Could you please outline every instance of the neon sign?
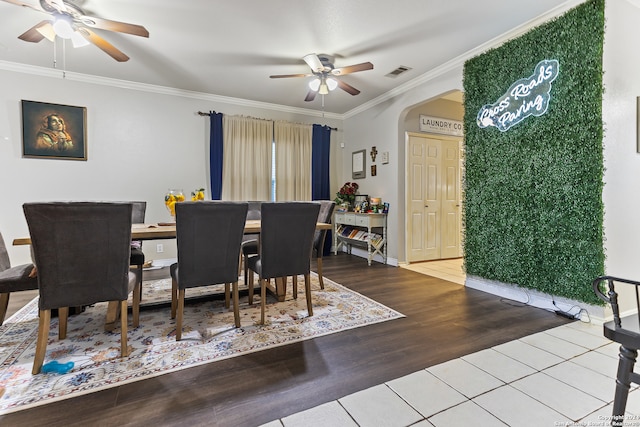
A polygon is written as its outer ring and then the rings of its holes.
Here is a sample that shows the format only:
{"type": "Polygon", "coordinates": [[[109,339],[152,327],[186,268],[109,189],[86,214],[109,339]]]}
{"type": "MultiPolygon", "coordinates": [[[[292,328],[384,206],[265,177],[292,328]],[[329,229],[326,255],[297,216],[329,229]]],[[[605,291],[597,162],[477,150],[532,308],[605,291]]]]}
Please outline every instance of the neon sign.
{"type": "Polygon", "coordinates": [[[511,85],[507,92],[494,103],[483,106],[477,114],[477,123],[480,128],[494,126],[503,132],[530,116],[540,116],[546,113],[551,97],[550,92],[552,83],[559,74],[559,64],[557,60],[542,60],[536,66],[533,74],[529,77],[518,80],[511,85]]]}

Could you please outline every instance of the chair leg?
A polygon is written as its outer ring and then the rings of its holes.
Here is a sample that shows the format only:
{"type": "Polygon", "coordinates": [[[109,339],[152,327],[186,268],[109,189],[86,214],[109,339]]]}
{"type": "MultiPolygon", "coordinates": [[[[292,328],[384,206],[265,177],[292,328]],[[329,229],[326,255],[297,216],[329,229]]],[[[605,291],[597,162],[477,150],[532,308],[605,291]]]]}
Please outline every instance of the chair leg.
{"type": "Polygon", "coordinates": [[[140,294],[140,301],[142,296],[141,290],[142,292],[143,276],[143,265],[141,264],[137,266],[138,274],[137,279],[138,277],[138,282],[140,294]]]}
{"type": "Polygon", "coordinates": [[[261,290],[261,325],[265,325],[265,317],[266,295],[266,285],[267,281],[268,280],[260,278],[261,290]]]}
{"type": "Polygon", "coordinates": [[[297,299],[297,275],[293,275],[295,276],[292,276],[292,290],[293,298],[296,299],[297,299]]]}
{"type": "Polygon", "coordinates": [[[39,310],[39,320],[38,333],[32,373],[33,375],[40,374],[45,357],[51,318],[51,310],[39,310]]]}
{"type": "Polygon", "coordinates": [[[182,332],[183,315],[184,311],[184,304],[185,292],[184,288],[179,290],[177,305],[177,313],[175,317],[176,319],[176,341],[181,340],[182,332]]]}
{"type": "Polygon", "coordinates": [[[236,328],[238,328],[242,325],[240,324],[239,305],[239,298],[238,281],[237,281],[233,283],[233,302],[234,320],[236,328]]]}
{"type": "Polygon", "coordinates": [[[248,304],[251,305],[253,304],[254,286],[254,282],[253,284],[254,278],[254,273],[251,269],[248,273],[248,304]]]}
{"type": "Polygon", "coordinates": [[[0,326],[3,324],[6,314],[8,308],[8,304],[10,295],[10,293],[6,292],[8,293],[1,293],[0,296],[0,326]]]}
{"type": "Polygon", "coordinates": [[[322,257],[320,256],[316,259],[317,263],[317,272],[320,285],[320,289],[324,289],[324,285],[322,271],[322,257]]]}
{"type": "Polygon", "coordinates": [[[128,329],[127,320],[127,315],[128,307],[127,300],[125,300],[120,302],[121,326],[121,358],[128,357],[127,327],[128,329]]]}
{"type": "Polygon", "coordinates": [[[305,289],[306,297],[308,312],[309,317],[313,316],[312,302],[311,295],[311,286],[310,275],[311,274],[307,273],[304,275],[305,283],[305,289]]]}
{"type": "Polygon", "coordinates": [[[637,356],[637,350],[629,349],[623,346],[620,347],[618,370],[617,373],[615,395],[614,395],[612,426],[623,425],[624,417],[628,395],[630,389],[631,377],[637,356]]]}
{"type": "Polygon", "coordinates": [[[172,285],[171,306],[171,319],[174,319],[176,316],[177,301],[178,293],[177,284],[176,280],[172,278],[172,285]]]}
{"type": "Polygon", "coordinates": [[[225,307],[227,310],[230,306],[230,283],[225,283],[225,307]]]}
{"type": "Polygon", "coordinates": [[[253,290],[253,272],[249,271],[248,264],[248,256],[244,255],[243,254],[243,258],[244,280],[245,284],[249,289],[249,304],[252,304],[253,296],[251,290],[253,290]]]}
{"type": "Polygon", "coordinates": [[[132,313],[133,317],[132,322],[132,326],[136,329],[139,325],[139,310],[141,298],[141,294],[142,284],[140,281],[134,288],[133,292],[132,313]]]}
{"type": "Polygon", "coordinates": [[[59,340],[66,339],[69,308],[67,307],[62,307],[58,308],[59,330],[59,340]]]}

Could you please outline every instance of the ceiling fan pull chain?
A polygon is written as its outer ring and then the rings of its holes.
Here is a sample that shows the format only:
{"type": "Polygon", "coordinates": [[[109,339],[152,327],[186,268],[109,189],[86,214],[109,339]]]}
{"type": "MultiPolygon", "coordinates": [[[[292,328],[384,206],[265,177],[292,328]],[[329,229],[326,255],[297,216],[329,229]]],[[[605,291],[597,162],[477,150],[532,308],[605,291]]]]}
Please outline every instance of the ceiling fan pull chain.
{"type": "Polygon", "coordinates": [[[53,68],[56,69],[57,69],[57,38],[54,38],[53,43],[53,68]]]}
{"type": "Polygon", "coordinates": [[[63,67],[62,76],[64,80],[66,77],[66,40],[63,39],[62,41],[63,53],[63,67]]]}

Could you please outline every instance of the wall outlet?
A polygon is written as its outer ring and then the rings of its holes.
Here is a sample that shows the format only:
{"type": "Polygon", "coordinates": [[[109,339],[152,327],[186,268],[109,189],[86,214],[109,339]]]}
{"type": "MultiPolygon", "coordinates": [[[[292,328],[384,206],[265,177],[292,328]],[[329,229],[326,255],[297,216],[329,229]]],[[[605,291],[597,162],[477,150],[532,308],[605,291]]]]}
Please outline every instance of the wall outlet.
{"type": "Polygon", "coordinates": [[[156,251],[157,253],[161,253],[164,252],[163,244],[157,244],[156,247],[156,251]]]}

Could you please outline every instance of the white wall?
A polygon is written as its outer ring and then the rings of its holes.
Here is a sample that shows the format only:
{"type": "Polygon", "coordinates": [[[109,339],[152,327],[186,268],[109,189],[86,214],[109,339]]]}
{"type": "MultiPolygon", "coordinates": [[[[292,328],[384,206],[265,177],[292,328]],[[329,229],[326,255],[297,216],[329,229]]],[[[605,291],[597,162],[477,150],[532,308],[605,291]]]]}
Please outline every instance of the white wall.
{"type": "Polygon", "coordinates": [[[637,134],[637,116],[636,99],[640,94],[640,57],[637,53],[636,40],[640,39],[640,1],[614,1],[608,0],[605,9],[606,25],[604,51],[604,82],[603,119],[605,123],[604,153],[606,170],[604,177],[605,185],[603,197],[605,208],[605,224],[606,274],[631,279],[640,280],[640,157],[636,150],[637,134]]]}
{"type": "MultiPolygon", "coordinates": [[[[336,146],[342,138],[342,120],[246,106],[235,105],[199,98],[193,94],[175,94],[161,88],[143,87],[139,90],[47,76],[0,70],[0,176],[2,199],[0,211],[0,229],[7,244],[12,265],[30,261],[28,247],[14,247],[10,244],[15,237],[29,236],[22,209],[22,203],[34,201],[73,200],[147,200],[147,223],[170,220],[162,199],[169,188],[180,188],[189,193],[196,188],[205,187],[209,195],[208,164],[209,118],[197,115],[198,111],[216,110],[225,114],[240,114],[269,119],[324,124],[340,129],[332,139],[332,167],[342,167],[336,146]],[[87,121],[88,161],[81,161],[22,158],[21,114],[20,103],[21,99],[86,107],[87,121]]],[[[175,257],[175,241],[164,241],[165,253],[155,255],[155,243],[145,243],[145,253],[149,259],[155,259],[175,257]]]]}

